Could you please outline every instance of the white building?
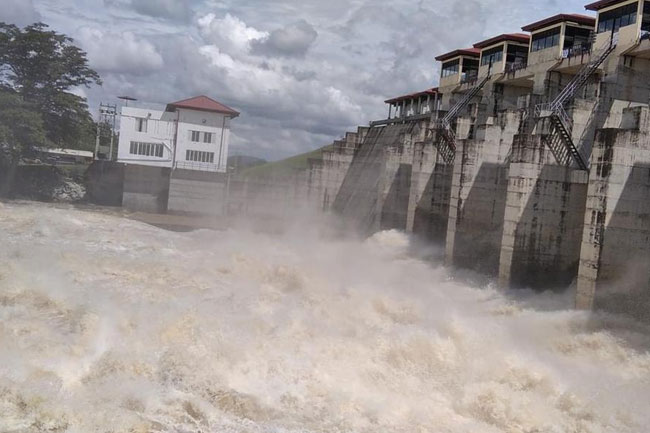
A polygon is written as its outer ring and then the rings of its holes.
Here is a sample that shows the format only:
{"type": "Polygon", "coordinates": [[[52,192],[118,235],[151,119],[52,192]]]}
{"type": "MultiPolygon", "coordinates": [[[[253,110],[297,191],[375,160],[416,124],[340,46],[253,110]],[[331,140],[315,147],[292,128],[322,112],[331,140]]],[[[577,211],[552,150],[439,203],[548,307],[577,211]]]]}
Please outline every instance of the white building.
{"type": "Polygon", "coordinates": [[[230,131],[230,121],[239,115],[238,112],[206,96],[200,96],[168,104],[165,111],[160,111],[129,107],[123,107],[121,113],[118,153],[118,162],[132,164],[215,172],[226,172],[230,131]]]}

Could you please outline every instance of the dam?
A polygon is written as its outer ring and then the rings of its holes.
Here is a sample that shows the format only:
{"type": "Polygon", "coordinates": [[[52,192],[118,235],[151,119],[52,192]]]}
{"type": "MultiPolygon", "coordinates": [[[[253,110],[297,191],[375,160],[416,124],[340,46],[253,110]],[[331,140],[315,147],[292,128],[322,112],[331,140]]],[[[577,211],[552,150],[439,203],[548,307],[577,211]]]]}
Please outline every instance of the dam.
{"type": "Polygon", "coordinates": [[[501,2],[503,11],[486,2],[355,2],[210,0],[144,1],[3,0],[0,10],[0,418],[0,433],[648,433],[650,424],[649,232],[650,134],[650,9],[646,0],[603,0],[587,5],[593,16],[560,13],[523,26],[520,32],[478,37],[469,47],[471,33],[544,10],[554,12],[568,3],[501,2]],[[327,145],[277,162],[229,152],[233,149],[266,157],[327,145]],[[10,23],[25,10],[46,23],[10,23]],[[422,67],[437,54],[438,84],[422,67]],[[464,47],[440,46],[443,39],[461,41],[464,47]],[[99,101],[99,118],[91,118],[94,103],[99,101]],[[439,47],[439,53],[422,54],[425,47],[439,47]]]}
{"type": "Polygon", "coordinates": [[[387,229],[397,229],[412,233],[443,247],[447,266],[476,271],[494,278],[502,288],[527,288],[562,291],[572,286],[576,290],[572,305],[580,309],[604,309],[650,320],[650,1],[604,1],[585,6],[598,15],[559,14],[522,26],[522,33],[502,34],[438,56],[441,72],[439,86],[386,100],[389,116],[354,130],[310,158],[305,167],[278,176],[271,174],[243,178],[241,191],[258,210],[269,209],[270,203],[284,203],[287,210],[302,207],[339,214],[348,224],[368,234],[387,229]]]}

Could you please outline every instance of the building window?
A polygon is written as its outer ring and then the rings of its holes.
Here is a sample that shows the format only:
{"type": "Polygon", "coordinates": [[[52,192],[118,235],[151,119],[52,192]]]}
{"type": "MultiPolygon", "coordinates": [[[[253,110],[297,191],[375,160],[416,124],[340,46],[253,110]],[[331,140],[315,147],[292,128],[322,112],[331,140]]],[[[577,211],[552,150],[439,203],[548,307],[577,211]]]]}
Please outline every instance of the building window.
{"type": "Polygon", "coordinates": [[[494,64],[503,61],[503,54],[504,46],[502,45],[500,46],[483,52],[481,59],[481,65],[484,66],[494,64]]]}
{"type": "Polygon", "coordinates": [[[591,43],[592,30],[584,28],[575,27],[571,26],[567,26],[566,29],[563,49],[565,50],[573,48],[579,48],[587,49],[590,47],[591,43]]]}
{"type": "Polygon", "coordinates": [[[442,78],[458,74],[459,73],[459,69],[460,61],[459,59],[453,61],[445,63],[442,66],[442,78]]]}
{"type": "Polygon", "coordinates": [[[200,142],[200,132],[198,131],[190,131],[191,133],[191,141],[194,142],[200,142]]]}
{"type": "Polygon", "coordinates": [[[204,135],[204,143],[212,143],[212,139],[213,135],[212,133],[205,132],[204,135]]]}
{"type": "Polygon", "coordinates": [[[461,79],[464,81],[470,81],[474,79],[478,76],[479,62],[480,61],[476,60],[466,58],[463,60],[462,75],[461,79]]]}
{"type": "Polygon", "coordinates": [[[138,142],[130,141],[130,154],[135,155],[150,156],[162,158],[164,151],[164,145],[160,143],[154,143],[138,142]]]}
{"type": "Polygon", "coordinates": [[[558,27],[557,28],[535,34],[532,38],[531,52],[534,52],[557,46],[559,45],[561,29],[562,28],[558,27]]]}
{"type": "Polygon", "coordinates": [[[638,3],[634,3],[606,12],[599,14],[598,33],[601,33],[609,31],[617,32],[621,27],[636,24],[638,11],[638,3]]]}
{"type": "Polygon", "coordinates": [[[146,133],[147,131],[147,118],[136,118],[136,122],[135,127],[137,132],[142,132],[146,133]]]}
{"type": "MultiPolygon", "coordinates": [[[[527,64],[528,51],[528,47],[518,45],[508,44],[506,62],[507,65],[514,65],[522,67],[527,64]]],[[[559,44],[559,38],[558,41],[559,44]]]]}
{"type": "Polygon", "coordinates": [[[190,150],[186,150],[186,160],[189,161],[208,163],[214,163],[214,152],[210,152],[190,150]]]}

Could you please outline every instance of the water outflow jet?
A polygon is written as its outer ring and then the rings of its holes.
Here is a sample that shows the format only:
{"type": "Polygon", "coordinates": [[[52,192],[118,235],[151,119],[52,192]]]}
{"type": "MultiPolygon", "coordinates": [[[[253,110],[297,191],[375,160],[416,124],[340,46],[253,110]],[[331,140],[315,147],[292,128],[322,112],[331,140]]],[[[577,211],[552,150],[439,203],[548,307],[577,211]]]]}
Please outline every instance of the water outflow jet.
{"type": "Polygon", "coordinates": [[[272,236],[241,230],[174,233],[110,215],[35,204],[5,204],[0,211],[0,431],[121,432],[487,432],[643,432],[650,423],[647,403],[650,399],[650,340],[644,326],[586,312],[552,310],[555,295],[541,294],[516,302],[489,288],[473,287],[450,279],[443,268],[420,259],[407,235],[393,231],[379,233],[364,242],[325,239],[305,230],[272,236]]]}

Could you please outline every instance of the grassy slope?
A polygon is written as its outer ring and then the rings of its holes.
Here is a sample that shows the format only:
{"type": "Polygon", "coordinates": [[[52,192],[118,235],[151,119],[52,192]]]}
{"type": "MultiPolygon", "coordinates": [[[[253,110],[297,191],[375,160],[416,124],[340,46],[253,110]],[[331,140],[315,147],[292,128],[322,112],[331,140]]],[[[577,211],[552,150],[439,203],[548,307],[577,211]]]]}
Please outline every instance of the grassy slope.
{"type": "Polygon", "coordinates": [[[290,174],[300,170],[306,170],[308,167],[308,160],[320,158],[322,155],[323,151],[331,147],[330,145],[309,152],[293,156],[286,159],[252,167],[242,171],[242,175],[249,177],[281,176],[290,174]]]}

